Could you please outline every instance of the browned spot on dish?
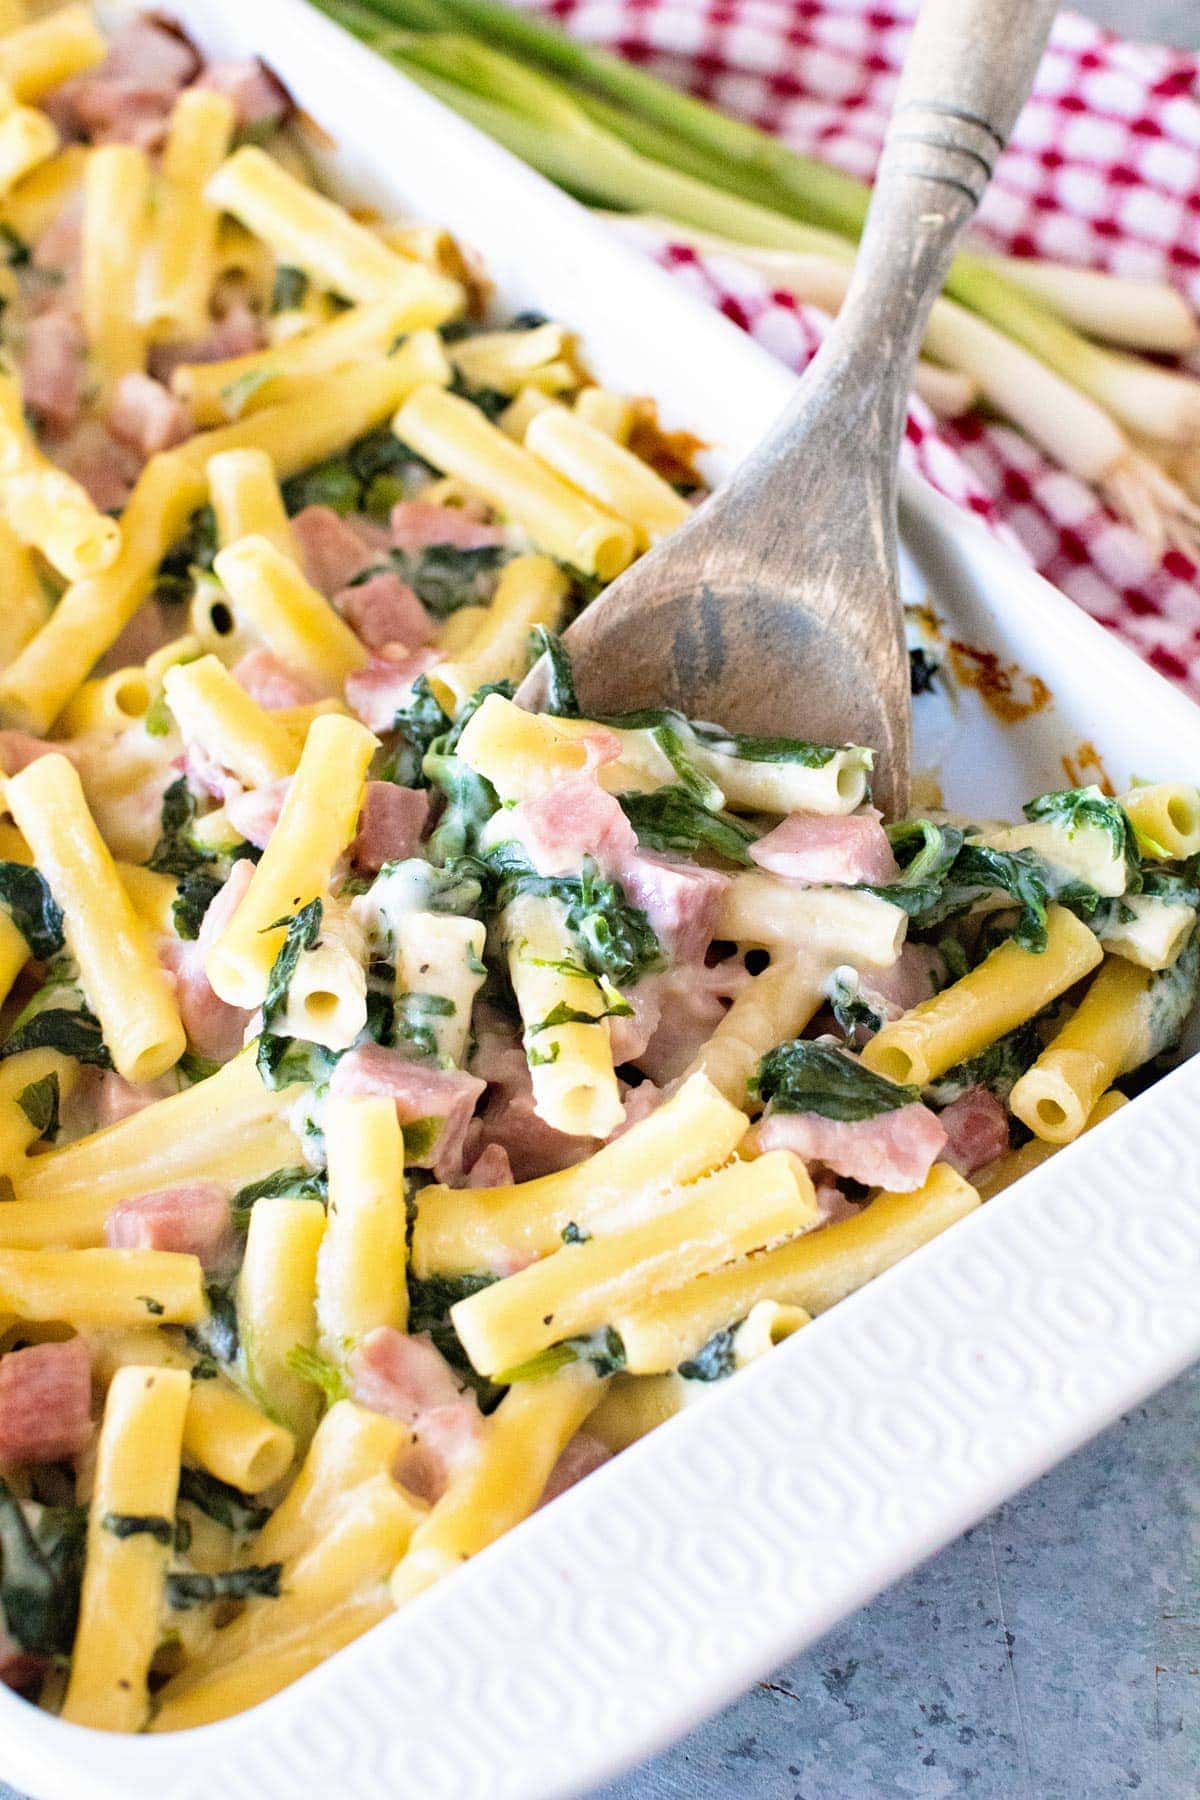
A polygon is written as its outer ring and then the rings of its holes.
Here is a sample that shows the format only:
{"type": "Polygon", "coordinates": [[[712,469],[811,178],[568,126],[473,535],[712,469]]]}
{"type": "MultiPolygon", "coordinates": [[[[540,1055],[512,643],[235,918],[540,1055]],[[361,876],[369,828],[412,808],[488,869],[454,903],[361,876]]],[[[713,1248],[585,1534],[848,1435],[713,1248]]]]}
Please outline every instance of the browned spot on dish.
{"type": "Polygon", "coordinates": [[[953,639],[949,646],[951,664],[955,675],[962,685],[976,690],[990,711],[1004,723],[1017,723],[1045,709],[1052,699],[1051,691],[1041,677],[1023,670],[1016,663],[1004,664],[994,651],[980,649],[953,639]]]}
{"type": "Polygon", "coordinates": [[[1105,795],[1112,796],[1115,792],[1096,746],[1088,739],[1079,744],[1073,752],[1062,754],[1061,763],[1069,787],[1076,788],[1094,784],[1098,786],[1105,795]]]}
{"type": "Polygon", "coordinates": [[[709,447],[704,440],[687,431],[665,431],[659,424],[655,402],[641,399],[638,403],[638,416],[629,439],[629,447],[635,455],[647,463],[665,480],[673,485],[692,488],[702,487],[705,481],[695,465],[695,457],[709,447]]]}
{"type": "Polygon", "coordinates": [[[943,619],[927,604],[907,606],[906,613],[920,628],[925,635],[936,642],[943,638],[943,619]]]}

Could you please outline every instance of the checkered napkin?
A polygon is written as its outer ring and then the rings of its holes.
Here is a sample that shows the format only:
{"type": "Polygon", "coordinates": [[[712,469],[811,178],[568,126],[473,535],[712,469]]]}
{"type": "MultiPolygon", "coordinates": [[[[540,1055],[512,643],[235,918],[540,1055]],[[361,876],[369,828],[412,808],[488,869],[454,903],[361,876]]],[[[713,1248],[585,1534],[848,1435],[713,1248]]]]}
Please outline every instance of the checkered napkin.
{"type": "MultiPolygon", "coordinates": [[[[1037,254],[1117,273],[1172,281],[1200,308],[1200,56],[1128,42],[1069,13],[1059,16],[1035,88],[980,208],[977,238],[1010,254],[1037,254]]],[[[856,176],[869,178],[880,148],[917,0],[606,0],[524,0],[548,10],[576,36],[618,51],[653,72],[856,176]]],[[[1015,430],[971,416],[945,423],[915,399],[910,406],[904,455],[910,467],[1017,547],[1038,570],[1163,673],[1200,699],[1200,569],[1177,549],[1157,557],[1080,482],[1053,464],[1015,430]]],[[[661,239],[653,252],[674,275],[797,371],[814,353],[826,320],[731,261],[661,239]]]]}

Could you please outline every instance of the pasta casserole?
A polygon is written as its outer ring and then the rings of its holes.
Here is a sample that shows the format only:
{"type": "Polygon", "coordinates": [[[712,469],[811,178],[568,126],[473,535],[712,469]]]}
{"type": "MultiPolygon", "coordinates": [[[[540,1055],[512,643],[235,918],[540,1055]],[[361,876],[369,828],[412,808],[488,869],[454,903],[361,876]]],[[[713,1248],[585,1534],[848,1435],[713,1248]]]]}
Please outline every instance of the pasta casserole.
{"type": "MultiPolygon", "coordinates": [[[[116,1732],[169,1731],[216,1720],[267,1698],[499,1538],[505,1531],[1114,1112],[1178,1047],[1200,974],[1200,790],[1179,782],[1045,792],[1009,824],[928,809],[889,825],[872,806],[869,748],[754,737],[668,709],[582,717],[562,632],[607,583],[685,518],[702,493],[691,440],[661,428],[652,403],[593,383],[568,325],[538,315],[498,316],[471,253],[433,225],[355,213],[319,191],[288,96],[261,62],[211,64],[157,13],[105,40],[84,4],[25,19],[10,0],[0,41],[0,766],[0,1677],[69,1721],[116,1732]],[[519,707],[516,687],[538,657],[547,672],[545,710],[519,707]]],[[[914,689],[943,676],[915,650],[914,689]]]]}

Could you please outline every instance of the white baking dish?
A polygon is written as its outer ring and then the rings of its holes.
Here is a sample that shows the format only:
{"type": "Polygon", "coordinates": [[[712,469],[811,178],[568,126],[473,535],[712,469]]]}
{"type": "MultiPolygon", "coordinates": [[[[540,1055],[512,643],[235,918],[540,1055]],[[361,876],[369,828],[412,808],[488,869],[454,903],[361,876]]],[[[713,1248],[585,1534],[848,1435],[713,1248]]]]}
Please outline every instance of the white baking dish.
{"type": "MultiPolygon", "coordinates": [[[[376,1631],[253,1713],[178,1738],[117,1739],[59,1723],[0,1689],[0,1774],[41,1797],[255,1800],[320,1793],[334,1800],[536,1800],[585,1790],[676,1737],[987,1512],[1200,1354],[1200,1168],[1193,1147],[1200,1064],[1186,1065],[1051,1163],[632,1449],[376,1631]]],[[[443,220],[482,253],[506,305],[539,308],[579,328],[593,372],[622,389],[657,395],[666,419],[709,440],[717,475],[749,447],[788,398],[792,379],[729,324],[690,300],[566,200],[296,0],[175,0],[170,8],[214,54],[263,53],[339,144],[329,167],[357,198],[443,220]]],[[[947,800],[994,813],[1069,779],[1062,760],[1093,744],[1113,779],[1200,774],[1200,713],[987,535],[919,482],[903,484],[907,584],[930,593],[953,635],[1043,678],[1054,701],[1025,723],[1004,727],[966,693],[943,767],[947,800]]]]}

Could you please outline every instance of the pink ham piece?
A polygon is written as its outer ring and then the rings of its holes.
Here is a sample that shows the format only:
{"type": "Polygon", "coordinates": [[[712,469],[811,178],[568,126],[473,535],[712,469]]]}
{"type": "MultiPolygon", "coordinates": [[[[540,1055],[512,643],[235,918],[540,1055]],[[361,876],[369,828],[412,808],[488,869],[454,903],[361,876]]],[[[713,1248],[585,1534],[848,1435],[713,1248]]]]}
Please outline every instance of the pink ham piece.
{"type": "Polygon", "coordinates": [[[176,368],[182,365],[223,361],[250,354],[264,347],[265,333],[261,319],[244,299],[236,299],[201,339],[152,347],[148,358],[150,373],[157,379],[168,384],[176,368]]]}
{"type": "Polygon", "coordinates": [[[622,1135],[634,1125],[640,1123],[652,1114],[664,1100],[664,1093],[653,1081],[647,1080],[636,1086],[624,1086],[622,1092],[624,1116],[622,1121],[610,1135],[606,1142],[611,1142],[622,1135]]]}
{"type": "Polygon", "coordinates": [[[47,309],[65,311],[70,317],[79,311],[82,258],[83,197],[81,189],[66,199],[39,236],[32,252],[32,267],[36,274],[53,278],[47,285],[47,309]]]}
{"type": "Polygon", "coordinates": [[[539,1502],[539,1507],[546,1505],[610,1460],[612,1452],[598,1438],[586,1432],[579,1432],[569,1440],[553,1466],[539,1502]]]}
{"type": "Polygon", "coordinates": [[[53,453],[55,462],[84,487],[93,503],[99,510],[113,512],[123,510],[142,467],[142,457],[132,447],[117,440],[99,418],[83,418],[66,437],[54,441],[53,453]]]}
{"type": "Polygon", "coordinates": [[[478,1004],[474,1016],[477,1044],[470,1071],[487,1083],[488,1099],[482,1115],[471,1124],[469,1141],[505,1150],[514,1179],[520,1182],[572,1166],[596,1149],[598,1140],[561,1133],[541,1119],[535,1111],[528,1063],[521,1043],[509,1022],[485,1004],[478,1004]]]}
{"type": "Polygon", "coordinates": [[[177,1085],[173,1076],[169,1075],[152,1082],[137,1084],[128,1081],[113,1070],[101,1071],[95,1103],[95,1118],[94,1129],[100,1130],[129,1118],[177,1090],[177,1085]]]}
{"type": "Polygon", "coordinates": [[[939,1114],[939,1121],[948,1138],[943,1158],[966,1178],[1009,1150],[1009,1126],[1006,1108],[988,1088],[976,1086],[963,1093],[939,1114]]]}
{"type": "Polygon", "coordinates": [[[259,132],[283,122],[292,110],[290,98],[282,85],[260,59],[256,57],[243,60],[214,62],[206,67],[195,83],[197,87],[223,93],[235,106],[236,130],[259,132]]]}
{"type": "Polygon", "coordinates": [[[389,644],[400,644],[409,650],[430,643],[436,635],[437,627],[411,587],[392,570],[381,570],[361,582],[344,587],[334,595],[333,605],[369,649],[378,650],[389,644]]]}
{"type": "Polygon", "coordinates": [[[329,598],[346,588],[348,584],[387,551],[388,538],[368,521],[353,525],[328,506],[309,505],[292,517],[291,527],[309,581],[329,598]]]}
{"type": "Polygon", "coordinates": [[[429,1163],[439,1181],[452,1182],[462,1177],[466,1136],[476,1104],[485,1091],[485,1081],[461,1071],[439,1069],[407,1060],[399,1051],[370,1044],[349,1051],[339,1060],[331,1078],[330,1091],[336,1095],[384,1095],[394,1099],[401,1127],[429,1120],[441,1121],[429,1163]]]}
{"type": "Polygon", "coordinates": [[[225,803],[227,817],[232,828],[257,848],[264,850],[278,822],[291,782],[290,778],[284,778],[255,789],[229,794],[225,803]]]}
{"type": "Polygon", "coordinates": [[[628,1057],[654,1082],[664,1086],[682,1076],[723,1018],[728,1004],[751,979],[739,957],[710,966],[691,964],[646,976],[625,996],[637,1009],[643,988],[653,991],[658,1004],[658,1019],[652,1034],[640,1052],[628,1057]]]}
{"type": "Polygon", "coordinates": [[[230,669],[232,676],[257,704],[267,710],[282,710],[312,704],[318,697],[317,693],[268,649],[261,647],[245,653],[230,669]]]}
{"type": "Polygon", "coordinates": [[[48,1342],[9,1352],[0,1358],[0,1462],[45,1463],[75,1456],[85,1451],[92,1437],[91,1402],[91,1361],[86,1342],[78,1336],[64,1342],[48,1342]]]}
{"type": "Polygon", "coordinates": [[[81,323],[75,313],[56,305],[32,318],[27,327],[21,373],[23,397],[26,405],[43,423],[57,431],[67,431],[79,421],[83,403],[86,343],[81,323]]]}
{"type": "Polygon", "coordinates": [[[397,712],[411,700],[413,687],[419,676],[426,673],[442,659],[436,650],[425,648],[409,653],[372,654],[364,667],[351,673],[345,681],[345,700],[355,716],[373,732],[386,732],[393,728],[397,712]]]}
{"type": "Polygon", "coordinates": [[[62,753],[78,764],[80,750],[68,742],[50,742],[15,728],[0,730],[0,768],[8,777],[19,773],[32,762],[45,755],[53,753],[62,753]]]}
{"type": "Polygon", "coordinates": [[[483,1422],[473,1393],[465,1386],[426,1335],[411,1336],[384,1325],[369,1333],[353,1351],[349,1364],[353,1398],[362,1406],[401,1421],[412,1429],[412,1446],[402,1454],[394,1475],[404,1486],[431,1503],[441,1497],[455,1468],[472,1455],[480,1440],[483,1422]]]}
{"type": "Polygon", "coordinates": [[[665,952],[677,963],[700,963],[715,933],[721,903],[731,879],[727,874],[645,851],[625,860],[619,877],[628,900],[645,912],[665,952]]]}
{"type": "Polygon", "coordinates": [[[889,1018],[898,1017],[933,995],[945,983],[946,967],[941,953],[933,946],[914,943],[905,943],[895,964],[889,968],[868,970],[864,985],[869,991],[868,997],[880,997],[886,1004],[889,1018]]]}
{"type": "Polygon", "coordinates": [[[627,1015],[617,1014],[608,1019],[613,1062],[615,1066],[638,1063],[654,1037],[661,1019],[661,992],[654,976],[645,976],[637,984],[626,989],[622,997],[633,1010],[627,1015]]]}
{"type": "Polygon", "coordinates": [[[107,1215],[104,1237],[109,1248],[165,1251],[197,1256],[207,1271],[221,1266],[229,1260],[233,1241],[228,1194],[219,1184],[211,1181],[199,1181],[120,1200],[107,1215]]]}
{"type": "Polygon", "coordinates": [[[64,136],[90,136],[94,141],[132,143],[155,150],[165,135],[166,121],[180,91],[199,71],[200,57],[182,32],[165,21],[146,16],[133,21],[112,38],[106,60],[90,74],[76,77],[44,97],[43,103],[64,136]]]}
{"type": "Polygon", "coordinates": [[[507,1151],[499,1144],[493,1143],[487,1145],[472,1163],[465,1185],[471,1188],[492,1188],[513,1185],[514,1177],[507,1151]]]}
{"type": "Polygon", "coordinates": [[[411,552],[445,544],[458,549],[471,550],[498,546],[506,542],[503,528],[482,522],[466,508],[446,506],[415,500],[399,502],[393,507],[390,518],[392,543],[398,549],[411,552]]]}
{"type": "Polygon", "coordinates": [[[255,868],[247,858],[235,862],[229,876],[206,910],[196,941],[167,938],[160,940],[160,959],[175,977],[177,1005],[190,1043],[199,1055],[224,1063],[242,1047],[250,1012],[230,1005],[217,997],[203,969],[209,950],[224,931],[244,897],[255,868]]]}
{"type": "Polygon", "coordinates": [[[947,1143],[947,1133],[937,1115],[918,1102],[859,1121],[837,1121],[812,1112],[767,1113],[756,1129],[756,1143],[761,1152],[786,1148],[807,1162],[818,1162],[839,1175],[896,1192],[908,1192],[920,1186],[947,1143]]]}
{"type": "Polygon", "coordinates": [[[375,874],[387,863],[411,857],[416,854],[429,812],[429,795],[427,790],[406,788],[390,782],[368,781],[357,834],[350,851],[351,860],[358,869],[375,874]]]}
{"type": "Polygon", "coordinates": [[[585,856],[592,856],[607,879],[619,874],[628,859],[637,855],[637,838],[617,799],[601,788],[592,775],[586,773],[564,779],[544,793],[519,802],[507,816],[507,825],[539,875],[551,876],[576,872],[585,856]]]}
{"type": "Polygon", "coordinates": [[[869,808],[844,816],[794,813],[748,848],[753,862],[772,873],[807,884],[883,884],[896,879],[899,872],[879,812],[869,808]]]}
{"type": "Polygon", "coordinates": [[[147,458],[183,442],[191,435],[194,428],[187,409],[164,384],[141,372],[130,372],[123,376],[118,384],[108,416],[109,429],[116,438],[136,449],[141,456],[147,458]]]}

